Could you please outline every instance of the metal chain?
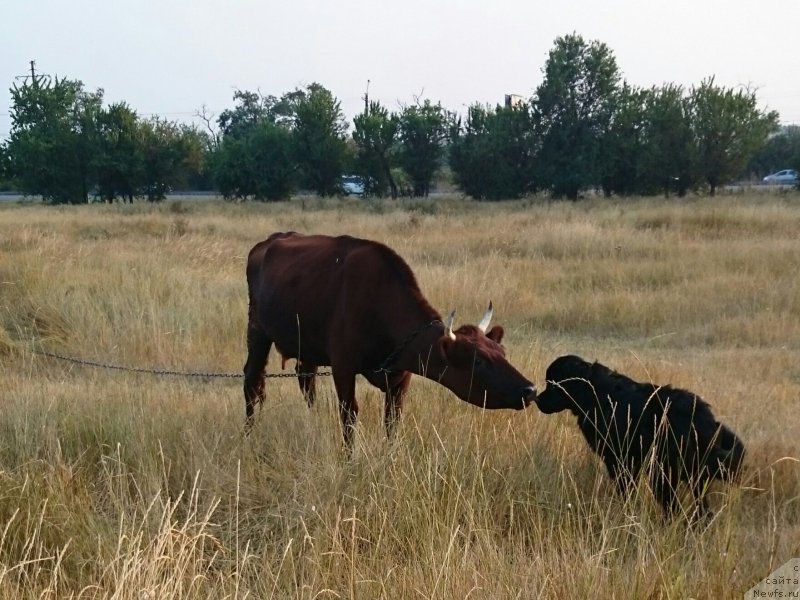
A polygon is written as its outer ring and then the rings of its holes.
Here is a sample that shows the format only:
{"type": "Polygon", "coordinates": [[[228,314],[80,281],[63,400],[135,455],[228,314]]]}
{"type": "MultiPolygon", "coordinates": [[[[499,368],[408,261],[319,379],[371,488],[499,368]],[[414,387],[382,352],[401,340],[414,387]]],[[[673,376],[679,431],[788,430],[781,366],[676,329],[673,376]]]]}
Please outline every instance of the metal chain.
{"type": "MultiPolygon", "coordinates": [[[[190,377],[211,378],[239,378],[244,375],[241,373],[197,372],[178,371],[165,369],[135,367],[131,367],[98,362],[59,354],[51,352],[37,350],[33,350],[34,353],[48,357],[70,362],[82,365],[130,372],[172,376],[190,377]]],[[[288,373],[264,374],[264,378],[294,378],[318,376],[330,376],[332,373],[323,371],[316,373],[288,373]]]]}
{"type": "MultiPolygon", "coordinates": [[[[169,376],[208,378],[241,378],[243,373],[207,372],[182,371],[154,368],[132,367],[94,361],[41,350],[32,349],[32,353],[80,365],[129,372],[169,376]]],[[[386,357],[379,367],[374,370],[375,373],[388,373],[392,371],[388,367],[395,358],[422,332],[437,323],[442,323],[439,319],[435,319],[414,331],[386,357]]],[[[264,374],[264,378],[299,378],[319,376],[331,376],[330,370],[313,373],[284,373],[264,374]]]]}
{"type": "Polygon", "coordinates": [[[412,332],[392,353],[390,353],[377,369],[374,370],[375,373],[388,373],[392,370],[387,368],[396,357],[421,333],[435,324],[442,323],[440,319],[434,319],[425,325],[412,332]]]}

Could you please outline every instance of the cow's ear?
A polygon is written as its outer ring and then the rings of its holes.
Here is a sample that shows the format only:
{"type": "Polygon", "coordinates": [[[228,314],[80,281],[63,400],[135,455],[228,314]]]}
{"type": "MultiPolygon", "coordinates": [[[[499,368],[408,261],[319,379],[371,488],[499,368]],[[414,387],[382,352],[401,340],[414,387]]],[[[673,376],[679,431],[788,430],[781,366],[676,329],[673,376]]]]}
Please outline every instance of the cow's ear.
{"type": "Polygon", "coordinates": [[[442,360],[449,363],[449,354],[453,346],[454,340],[445,335],[440,337],[438,343],[438,347],[442,360]]]}
{"type": "Polygon", "coordinates": [[[504,330],[502,326],[496,325],[485,334],[490,339],[499,344],[502,340],[504,335],[504,330]]]}

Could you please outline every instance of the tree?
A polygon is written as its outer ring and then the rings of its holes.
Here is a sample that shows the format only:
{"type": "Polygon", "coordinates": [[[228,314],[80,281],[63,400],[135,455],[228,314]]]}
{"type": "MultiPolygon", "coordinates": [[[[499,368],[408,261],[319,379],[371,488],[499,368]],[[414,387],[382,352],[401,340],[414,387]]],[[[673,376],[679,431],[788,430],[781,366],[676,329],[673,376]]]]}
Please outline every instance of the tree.
{"type": "Polygon", "coordinates": [[[119,196],[132,202],[140,187],[144,177],[143,147],[140,136],[140,125],[136,112],[123,102],[112,105],[98,113],[97,149],[94,168],[97,178],[97,194],[104,200],[111,202],[119,196]]]}
{"type": "MultiPolygon", "coordinates": [[[[796,144],[793,151],[792,155],[789,159],[789,164],[800,174],[800,144],[796,144]]],[[[796,189],[800,190],[800,178],[797,182],[796,189]]],[[[799,136],[795,135],[793,137],[796,141],[799,136]]]]}
{"type": "Polygon", "coordinates": [[[0,146],[0,190],[5,190],[10,188],[11,172],[11,161],[7,143],[2,143],[0,146]]]}
{"type": "Polygon", "coordinates": [[[245,140],[222,136],[217,147],[211,154],[209,159],[214,185],[219,192],[226,200],[239,199],[245,199],[253,193],[250,170],[247,160],[249,154],[245,140]]]}
{"type": "Polygon", "coordinates": [[[293,189],[296,171],[293,158],[294,146],[291,132],[284,126],[267,120],[263,120],[240,137],[228,135],[223,137],[219,147],[214,156],[213,172],[215,181],[221,194],[227,199],[244,199],[251,196],[258,200],[281,200],[289,197],[293,189]]]}
{"type": "Polygon", "coordinates": [[[240,90],[235,90],[233,98],[237,105],[232,109],[227,109],[220,113],[218,120],[221,134],[238,138],[244,137],[255,127],[264,121],[275,122],[281,113],[281,105],[275,96],[264,96],[259,93],[240,90]]]}
{"type": "Polygon", "coordinates": [[[93,165],[96,148],[97,118],[101,108],[103,92],[99,90],[93,93],[84,91],[82,82],[56,78],[52,80],[35,77],[20,86],[14,85],[11,90],[12,100],[11,116],[12,124],[7,150],[10,158],[10,170],[20,190],[27,194],[40,195],[47,201],[59,203],[71,203],[88,202],[89,191],[94,181],[93,165]]]}
{"type": "Polygon", "coordinates": [[[667,196],[674,190],[681,197],[695,184],[697,177],[696,157],[697,152],[692,133],[690,107],[682,87],[674,84],[667,84],[659,88],[652,88],[645,97],[644,108],[644,124],[642,161],[642,190],[648,193],[660,190],[667,196]]]}
{"type": "Polygon", "coordinates": [[[777,130],[778,113],[774,111],[766,112],[758,109],[755,92],[743,89],[736,91],[715,86],[713,77],[703,81],[698,87],[694,87],[690,95],[691,124],[697,150],[699,173],[708,185],[712,197],[719,186],[730,181],[741,173],[750,160],[764,144],[770,134],[777,130]]]}
{"type": "Polygon", "coordinates": [[[221,113],[218,121],[221,132],[217,143],[211,142],[212,155],[211,170],[217,188],[226,199],[244,199],[251,197],[260,200],[276,200],[288,198],[294,187],[297,169],[294,161],[295,147],[288,101],[246,91],[237,90],[234,94],[235,107],[221,113]]]}
{"type": "Polygon", "coordinates": [[[78,94],[72,110],[71,120],[74,139],[73,150],[77,164],[77,171],[76,175],[80,182],[81,200],[87,203],[90,191],[97,181],[97,175],[95,167],[98,151],[98,122],[102,109],[103,90],[99,89],[95,93],[83,92],[78,94]]]}
{"type": "Polygon", "coordinates": [[[397,198],[398,190],[392,170],[397,162],[396,154],[400,121],[398,115],[391,113],[378,102],[374,101],[369,104],[368,112],[357,115],[354,119],[353,139],[356,145],[355,167],[357,173],[363,177],[365,182],[365,194],[385,195],[388,187],[393,199],[397,198]]]}
{"type": "Polygon", "coordinates": [[[778,132],[770,136],[762,148],[753,156],[748,165],[746,175],[755,175],[759,180],[764,176],[789,167],[794,168],[800,167],[800,125],[783,126],[778,132]]]}
{"type": "Polygon", "coordinates": [[[143,171],[142,192],[150,202],[163,200],[167,192],[177,185],[185,184],[192,172],[199,171],[202,167],[204,155],[203,138],[195,128],[185,125],[180,125],[156,117],[142,122],[140,129],[143,157],[143,171]]]}
{"type": "Polygon", "coordinates": [[[400,165],[412,180],[414,196],[428,196],[431,182],[435,174],[440,167],[444,153],[444,146],[447,136],[447,126],[448,115],[440,103],[434,104],[427,99],[421,104],[406,106],[402,109],[399,119],[399,137],[401,144],[398,158],[400,165]]]}
{"type": "Polygon", "coordinates": [[[613,194],[626,195],[641,192],[643,184],[641,176],[644,127],[644,106],[648,95],[647,91],[631,87],[626,82],[614,97],[614,105],[607,131],[601,138],[599,159],[600,181],[605,196],[613,194]]]}
{"type": "Polygon", "coordinates": [[[280,200],[287,199],[294,188],[294,180],[296,176],[296,168],[293,160],[294,142],[291,132],[285,127],[279,124],[267,122],[263,122],[255,129],[254,134],[250,139],[248,159],[253,173],[259,174],[254,183],[253,194],[257,200],[280,200]]]}
{"type": "Polygon", "coordinates": [[[498,107],[494,109],[477,104],[469,107],[466,122],[462,127],[460,118],[451,122],[449,155],[450,163],[456,182],[465,193],[477,199],[497,200],[520,197],[533,188],[533,160],[535,152],[530,113],[528,105],[511,108],[498,107]]]}
{"type": "Polygon", "coordinates": [[[295,161],[299,170],[301,184],[323,197],[341,193],[341,177],[348,159],[346,137],[347,126],[340,103],[331,92],[318,83],[312,83],[304,90],[298,89],[283,96],[277,108],[282,116],[290,125],[294,137],[295,161]]]}
{"type": "Polygon", "coordinates": [[[620,77],[614,56],[606,45],[597,41],[587,42],[577,33],[556,39],[544,69],[544,80],[536,90],[533,103],[535,128],[541,143],[537,164],[537,174],[544,188],[549,189],[553,196],[577,199],[579,191],[598,182],[599,178],[600,140],[609,127],[620,77]]]}

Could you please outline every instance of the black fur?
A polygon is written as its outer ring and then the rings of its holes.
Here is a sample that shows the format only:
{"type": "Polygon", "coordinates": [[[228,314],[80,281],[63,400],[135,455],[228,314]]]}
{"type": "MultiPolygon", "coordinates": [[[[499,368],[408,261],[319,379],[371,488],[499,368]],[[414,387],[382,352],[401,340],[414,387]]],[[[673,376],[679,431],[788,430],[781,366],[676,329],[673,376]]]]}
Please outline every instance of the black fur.
{"type": "Polygon", "coordinates": [[[732,482],[739,476],[745,452],[744,445],[735,433],[715,419],[709,405],[693,393],[682,389],[637,382],[598,363],[590,363],[576,356],[559,356],[546,371],[547,387],[537,398],[538,409],[547,414],[569,409],[577,416],[577,423],[589,445],[603,460],[608,471],[621,493],[625,494],[643,469],[647,473],[652,490],[669,518],[677,508],[676,490],[680,481],[688,482],[696,504],[696,516],[708,516],[710,512],[703,495],[712,478],[732,482]]]}

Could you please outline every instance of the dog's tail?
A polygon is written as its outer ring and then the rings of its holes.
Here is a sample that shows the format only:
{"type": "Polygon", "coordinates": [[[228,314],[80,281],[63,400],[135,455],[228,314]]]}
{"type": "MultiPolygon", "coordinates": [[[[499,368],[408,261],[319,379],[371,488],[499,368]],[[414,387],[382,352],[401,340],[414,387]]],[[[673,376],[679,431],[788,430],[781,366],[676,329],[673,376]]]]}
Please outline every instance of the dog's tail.
{"type": "Polygon", "coordinates": [[[718,424],[715,440],[710,452],[708,467],[716,478],[731,482],[736,481],[740,476],[745,455],[745,447],[741,439],[731,430],[723,424],[718,424]]]}

